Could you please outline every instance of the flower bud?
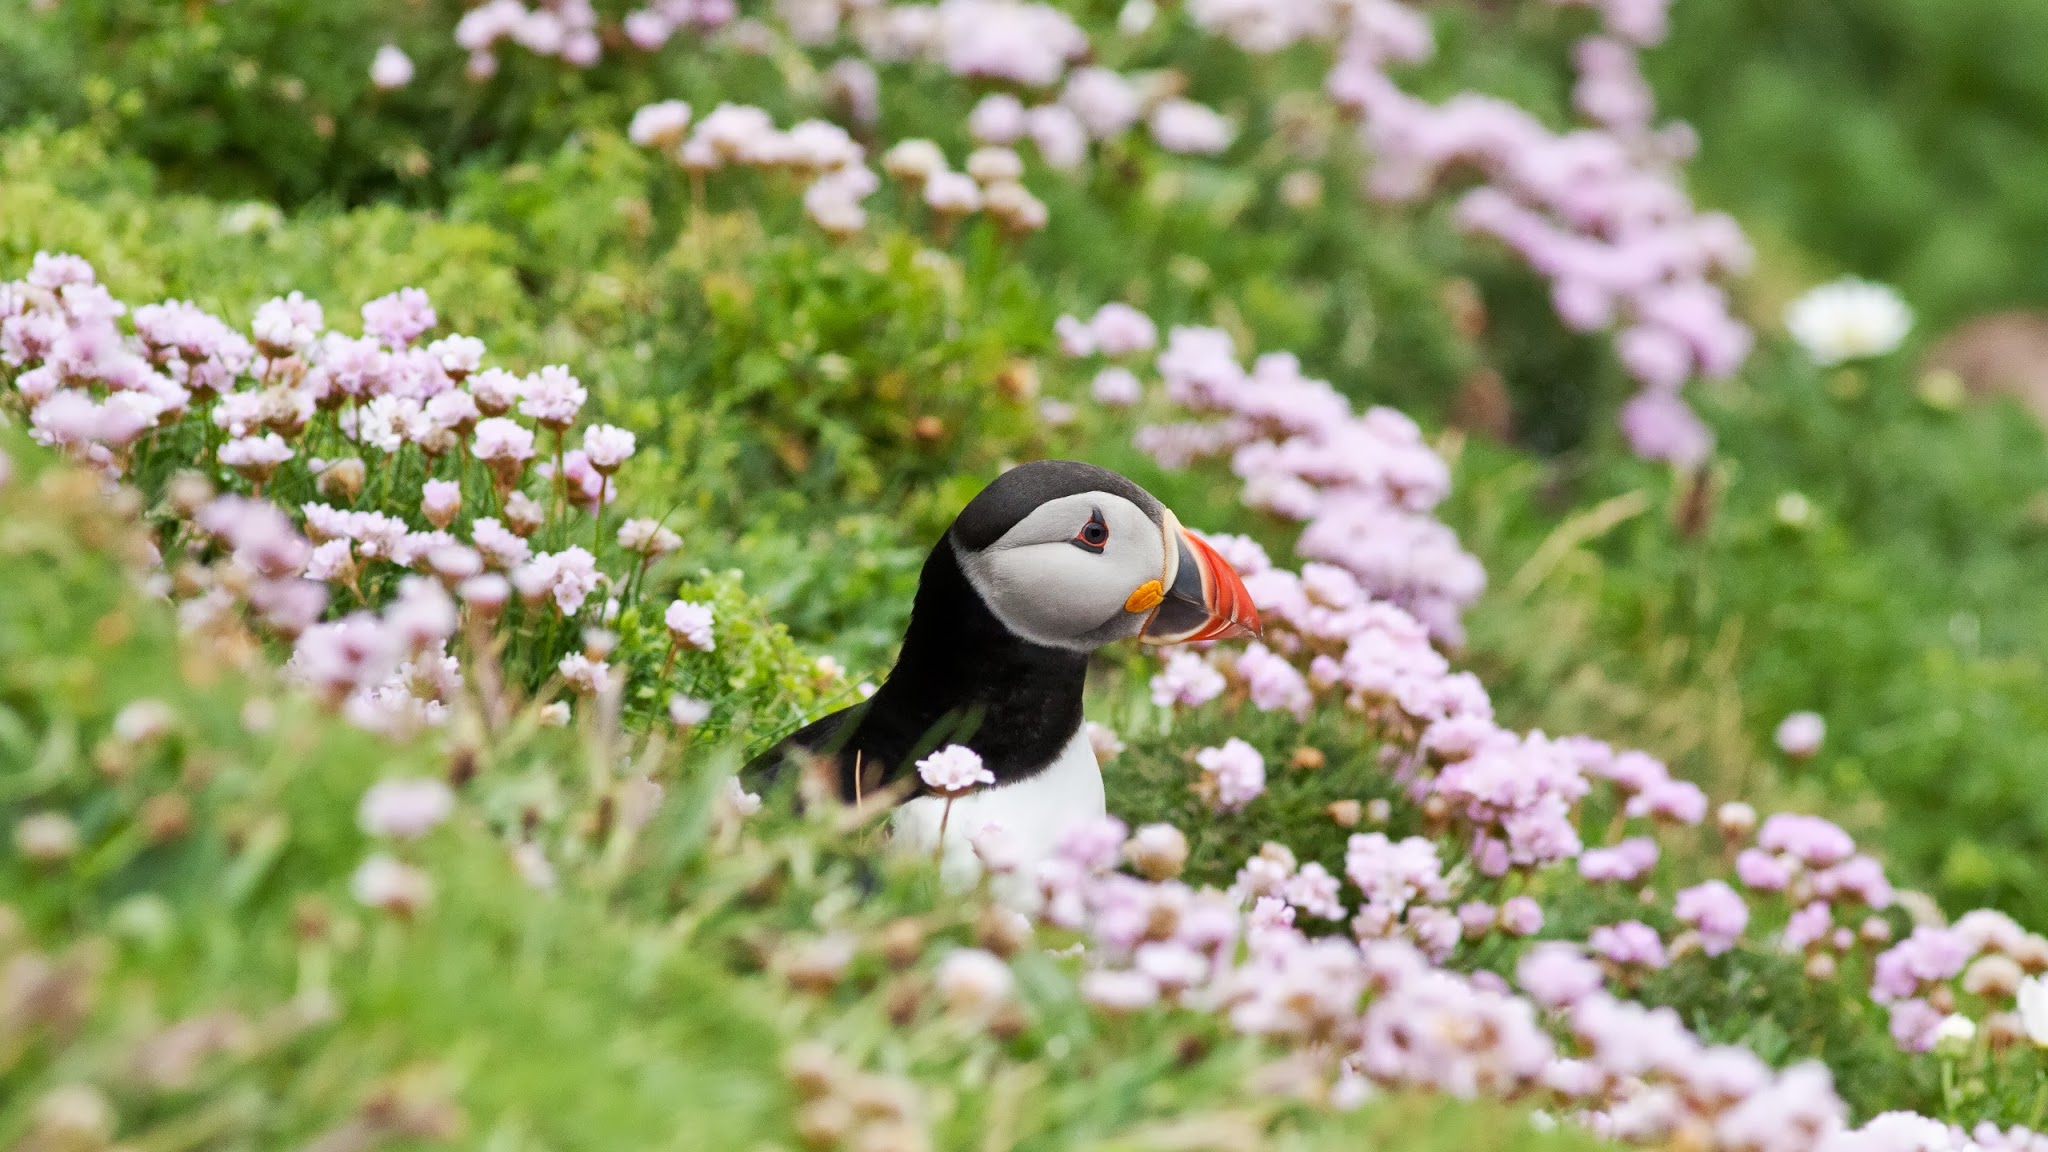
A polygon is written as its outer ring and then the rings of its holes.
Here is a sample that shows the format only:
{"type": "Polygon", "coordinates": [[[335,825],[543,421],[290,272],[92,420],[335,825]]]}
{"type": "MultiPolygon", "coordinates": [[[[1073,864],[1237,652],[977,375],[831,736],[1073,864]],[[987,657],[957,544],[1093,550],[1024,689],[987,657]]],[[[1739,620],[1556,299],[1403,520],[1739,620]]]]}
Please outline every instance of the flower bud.
{"type": "Polygon", "coordinates": [[[25,817],[17,823],[14,834],[14,846],[23,857],[41,864],[59,863],[73,856],[79,848],[78,830],[71,818],[61,813],[43,812],[25,817]]]}
{"type": "Polygon", "coordinates": [[[951,1012],[962,1016],[984,1017],[1009,999],[1014,989],[1014,976],[1007,964],[993,953],[981,949],[963,948],[950,953],[939,966],[935,976],[935,987],[951,1012]]]}
{"type": "Polygon", "coordinates": [[[851,937],[836,934],[810,941],[796,947],[789,955],[784,967],[785,978],[799,990],[821,994],[833,990],[844,976],[855,955],[855,942],[851,937]]]}
{"type": "Polygon", "coordinates": [[[914,917],[901,917],[886,924],[881,935],[881,951],[886,961],[893,967],[900,969],[914,965],[922,955],[926,939],[925,926],[914,917]]]}
{"type": "Polygon", "coordinates": [[[1985,1031],[1987,1042],[1992,1049],[2000,1051],[2011,1048],[2028,1039],[2023,1020],[2019,1014],[2012,1012],[1995,1012],[1988,1016],[1985,1022],[1985,1031]]]}
{"type": "Polygon", "coordinates": [[[1996,1000],[2014,996],[2024,975],[2018,963],[2009,957],[1990,953],[1977,959],[1963,972],[1962,983],[1963,990],[1975,996],[1996,1000]]]}
{"type": "Polygon", "coordinates": [[[333,461],[324,469],[320,471],[317,482],[317,489],[323,497],[343,503],[352,503],[359,497],[365,486],[367,478],[366,467],[362,460],[352,457],[333,461]]]}
{"type": "Polygon", "coordinates": [[[521,492],[513,492],[506,497],[504,509],[506,525],[516,534],[523,537],[531,537],[545,525],[546,512],[540,504],[521,492]]]}
{"type": "Polygon", "coordinates": [[[422,491],[422,512],[432,527],[436,529],[447,529],[459,517],[462,507],[462,494],[460,484],[454,481],[429,480],[424,483],[422,491]]]}
{"type": "Polygon", "coordinates": [[[1750,804],[1739,801],[1731,801],[1721,805],[1717,812],[1717,823],[1721,836],[1730,843],[1745,842],[1755,831],[1758,821],[1757,811],[1750,804]]]}
{"type": "Polygon", "coordinates": [[[1031,931],[1029,920],[1012,910],[991,906],[984,909],[976,924],[976,938],[981,947],[999,956],[1009,957],[1030,943],[1031,931]]]}
{"type": "Polygon", "coordinates": [[[66,1085],[50,1091],[37,1102],[30,1136],[18,1147],[57,1150],[63,1152],[95,1152],[110,1146],[116,1119],[113,1108],[97,1090],[83,1085],[66,1085]]]}
{"type": "Polygon", "coordinates": [[[830,1049],[818,1042],[806,1042],[792,1047],[785,1055],[784,1070],[800,1097],[806,1100],[815,1100],[829,1095],[843,1075],[837,1059],[830,1049]]]}
{"type": "Polygon", "coordinates": [[[187,470],[175,474],[166,485],[166,504],[179,519],[190,520],[196,517],[201,509],[213,499],[215,492],[213,484],[202,474],[187,470]]]}
{"type": "Polygon", "coordinates": [[[485,619],[495,618],[503,609],[511,594],[511,586],[504,576],[494,573],[487,573],[464,580],[459,586],[458,591],[465,605],[485,619]]]}
{"type": "Polygon", "coordinates": [[[179,838],[189,830],[191,822],[190,802],[182,794],[166,792],[152,797],[142,807],[139,820],[146,836],[152,843],[163,844],[179,838]]]}
{"type": "Polygon", "coordinates": [[[799,1138],[806,1147],[822,1152],[840,1147],[843,1140],[854,1130],[855,1120],[851,1108],[841,1100],[829,1097],[811,1101],[800,1109],[796,1118],[796,1129],[799,1138]]]}
{"type": "Polygon", "coordinates": [[[1139,827],[1124,845],[1124,855],[1138,872],[1153,881],[1164,881],[1181,875],[1189,856],[1189,846],[1185,835],[1171,824],[1155,823],[1139,827]]]}

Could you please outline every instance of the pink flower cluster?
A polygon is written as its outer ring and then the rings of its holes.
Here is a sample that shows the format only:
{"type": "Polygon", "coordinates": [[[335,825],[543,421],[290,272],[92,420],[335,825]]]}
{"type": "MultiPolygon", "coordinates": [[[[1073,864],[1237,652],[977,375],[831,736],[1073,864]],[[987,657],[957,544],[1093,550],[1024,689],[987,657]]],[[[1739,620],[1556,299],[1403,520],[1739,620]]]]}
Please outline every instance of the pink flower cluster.
{"type": "Polygon", "coordinates": [[[1737,225],[1723,214],[1698,212],[1673,170],[1693,149],[1692,133],[1682,126],[1653,130],[1653,100],[1639,69],[1636,51],[1664,37],[1664,0],[1599,4],[1606,31],[1579,43],[1575,104],[1592,126],[1560,134],[1505,100],[1467,93],[1436,106],[1402,91],[1386,72],[1388,66],[1425,59],[1432,49],[1427,28],[1414,13],[1388,0],[1355,7],[1327,84],[1334,99],[1362,116],[1361,136],[1371,155],[1370,188],[1389,200],[1420,200],[1455,166],[1469,166],[1486,181],[1461,199],[1458,218],[1467,230],[1499,240],[1550,281],[1560,321],[1575,331],[1614,330],[1621,363],[1644,390],[1622,411],[1622,429],[1639,454],[1689,467],[1711,452],[1711,434],[1679,397],[1682,386],[1694,376],[1729,377],[1745,362],[1754,336],[1733,314],[1716,278],[1746,272],[1753,256],[1737,225]]]}
{"type": "MultiPolygon", "coordinates": [[[[590,602],[616,584],[586,547],[536,551],[535,538],[555,539],[570,529],[572,508],[596,517],[617,494],[615,478],[637,449],[634,434],[608,424],[586,427],[577,450],[566,447],[589,394],[564,366],[522,376],[483,366],[484,344],[461,334],[429,339],[440,320],[425,292],[409,287],[363,305],[360,338],[328,329],[323,307],[295,292],[257,307],[247,336],[190,304],[174,301],[130,310],[99,286],[90,265],[76,257],[42,254],[23,280],[0,283],[0,378],[10,383],[0,402],[24,410],[37,438],[119,479],[142,453],[212,446],[213,474],[174,478],[165,504],[176,517],[161,546],[186,561],[156,586],[178,596],[181,625],[190,632],[232,632],[245,619],[294,644],[288,673],[365,727],[394,733],[441,722],[464,679],[451,648],[463,604],[482,621],[497,624],[515,590],[535,611],[605,620],[617,602],[590,602]],[[259,496],[287,466],[301,468],[297,486],[320,494],[291,513],[259,496]],[[214,495],[216,482],[236,476],[258,495],[214,495]],[[328,620],[335,603],[352,603],[357,611],[328,620]],[[466,507],[496,511],[464,524],[466,507]],[[541,436],[553,442],[553,459],[541,460],[541,436]]],[[[645,563],[680,542],[653,520],[621,525],[617,546],[645,563]]],[[[709,608],[690,628],[693,649],[711,648],[709,608]]],[[[584,529],[601,542],[601,521],[584,529]]]]}
{"type": "Polygon", "coordinates": [[[1026,0],[941,0],[936,4],[877,5],[859,8],[852,27],[855,37],[871,59],[883,62],[931,61],[964,78],[1044,89],[1059,82],[1070,64],[1089,52],[1089,40],[1071,18],[1055,7],[1026,0]]]}
{"type": "MultiPolygon", "coordinates": [[[[1648,1009],[1606,993],[1602,969],[1579,949],[1559,941],[1526,950],[1516,971],[1521,997],[1490,972],[1466,975],[1440,968],[1444,937],[1455,943],[1465,921],[1484,931],[1534,932],[1530,909],[1445,908],[1452,892],[1431,842],[1354,836],[1345,871],[1364,896],[1355,939],[1308,935],[1294,926],[1297,911],[1325,919],[1342,917],[1333,878],[1274,844],[1249,861],[1230,894],[1194,889],[1169,875],[1149,881],[1111,870],[1120,855],[1130,855],[1123,826],[1113,820],[1078,830],[1033,877],[1040,920],[1088,936],[1090,962],[1080,981],[1081,995],[1098,1011],[1122,1016],[1166,1003],[1219,1012],[1240,1032],[1298,1046],[1334,1103],[1355,1104],[1377,1086],[1546,1103],[1593,1130],[1619,1140],[1658,1145],[1689,1137],[1690,1146],[1757,1152],[1877,1152],[1883,1132],[1851,1133],[1825,1068],[1811,1063],[1776,1073],[1745,1048],[1702,1044],[1669,1009],[1648,1009]]],[[[1634,963],[1664,962],[1655,932],[1633,923],[1616,927],[1610,950],[1634,963]]],[[[1703,922],[1727,921],[1711,891],[1696,896],[1703,922]]]]}
{"type": "Polygon", "coordinates": [[[579,69],[595,65],[603,54],[603,43],[599,33],[598,16],[589,0],[537,0],[531,8],[519,0],[488,0],[464,13],[453,31],[456,44],[470,54],[467,69],[470,79],[482,82],[496,74],[500,64],[495,50],[501,42],[510,42],[538,56],[556,58],[579,69]]]}

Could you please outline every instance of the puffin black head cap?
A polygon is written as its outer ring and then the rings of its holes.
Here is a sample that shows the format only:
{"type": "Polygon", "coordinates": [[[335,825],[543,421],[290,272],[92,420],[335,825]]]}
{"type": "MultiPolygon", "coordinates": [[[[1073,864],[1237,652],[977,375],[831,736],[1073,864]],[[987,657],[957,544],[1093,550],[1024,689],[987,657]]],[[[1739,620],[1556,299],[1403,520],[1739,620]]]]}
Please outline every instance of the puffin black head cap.
{"type": "Polygon", "coordinates": [[[1072,461],[1040,461],[1014,467],[984,489],[960,514],[947,534],[963,572],[991,612],[1014,634],[1041,645],[1084,651],[1130,637],[1158,644],[1220,639],[1257,633],[1258,615],[1240,577],[1214,548],[1186,529],[1160,501],[1128,479],[1098,466],[1072,461]]]}

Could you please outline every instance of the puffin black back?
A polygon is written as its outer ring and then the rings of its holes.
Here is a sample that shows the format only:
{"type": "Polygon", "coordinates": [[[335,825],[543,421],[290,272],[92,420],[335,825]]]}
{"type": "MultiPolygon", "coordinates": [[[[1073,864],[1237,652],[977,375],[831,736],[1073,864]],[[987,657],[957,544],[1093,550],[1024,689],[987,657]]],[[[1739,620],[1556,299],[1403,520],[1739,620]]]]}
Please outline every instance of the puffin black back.
{"type": "Polygon", "coordinates": [[[837,764],[841,797],[847,801],[909,777],[916,795],[913,761],[946,744],[961,743],[973,749],[1001,784],[1024,780],[1051,765],[1081,726],[1087,655],[1037,644],[1012,634],[989,609],[961,570],[951,532],[934,547],[923,568],[909,625],[895,667],[870,699],[814,721],[750,762],[745,771],[750,786],[772,786],[794,751],[824,757],[837,764]]]}

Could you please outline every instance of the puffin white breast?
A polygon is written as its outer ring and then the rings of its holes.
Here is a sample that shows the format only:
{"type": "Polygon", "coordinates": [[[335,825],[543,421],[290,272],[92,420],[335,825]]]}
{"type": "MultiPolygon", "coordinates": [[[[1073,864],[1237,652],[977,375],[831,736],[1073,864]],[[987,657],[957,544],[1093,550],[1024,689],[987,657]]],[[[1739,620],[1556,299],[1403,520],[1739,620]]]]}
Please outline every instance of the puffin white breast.
{"type": "Polygon", "coordinates": [[[930,856],[938,845],[942,821],[945,841],[941,867],[942,878],[949,886],[965,888],[980,878],[982,867],[973,847],[975,838],[995,825],[994,835],[1019,863],[1018,876],[1028,888],[1037,863],[1053,855],[1070,829],[1106,815],[1105,793],[1100,768],[1083,725],[1049,767],[1021,781],[980,790],[953,801],[949,816],[943,799],[925,795],[899,806],[892,819],[893,841],[902,850],[930,856]]]}

